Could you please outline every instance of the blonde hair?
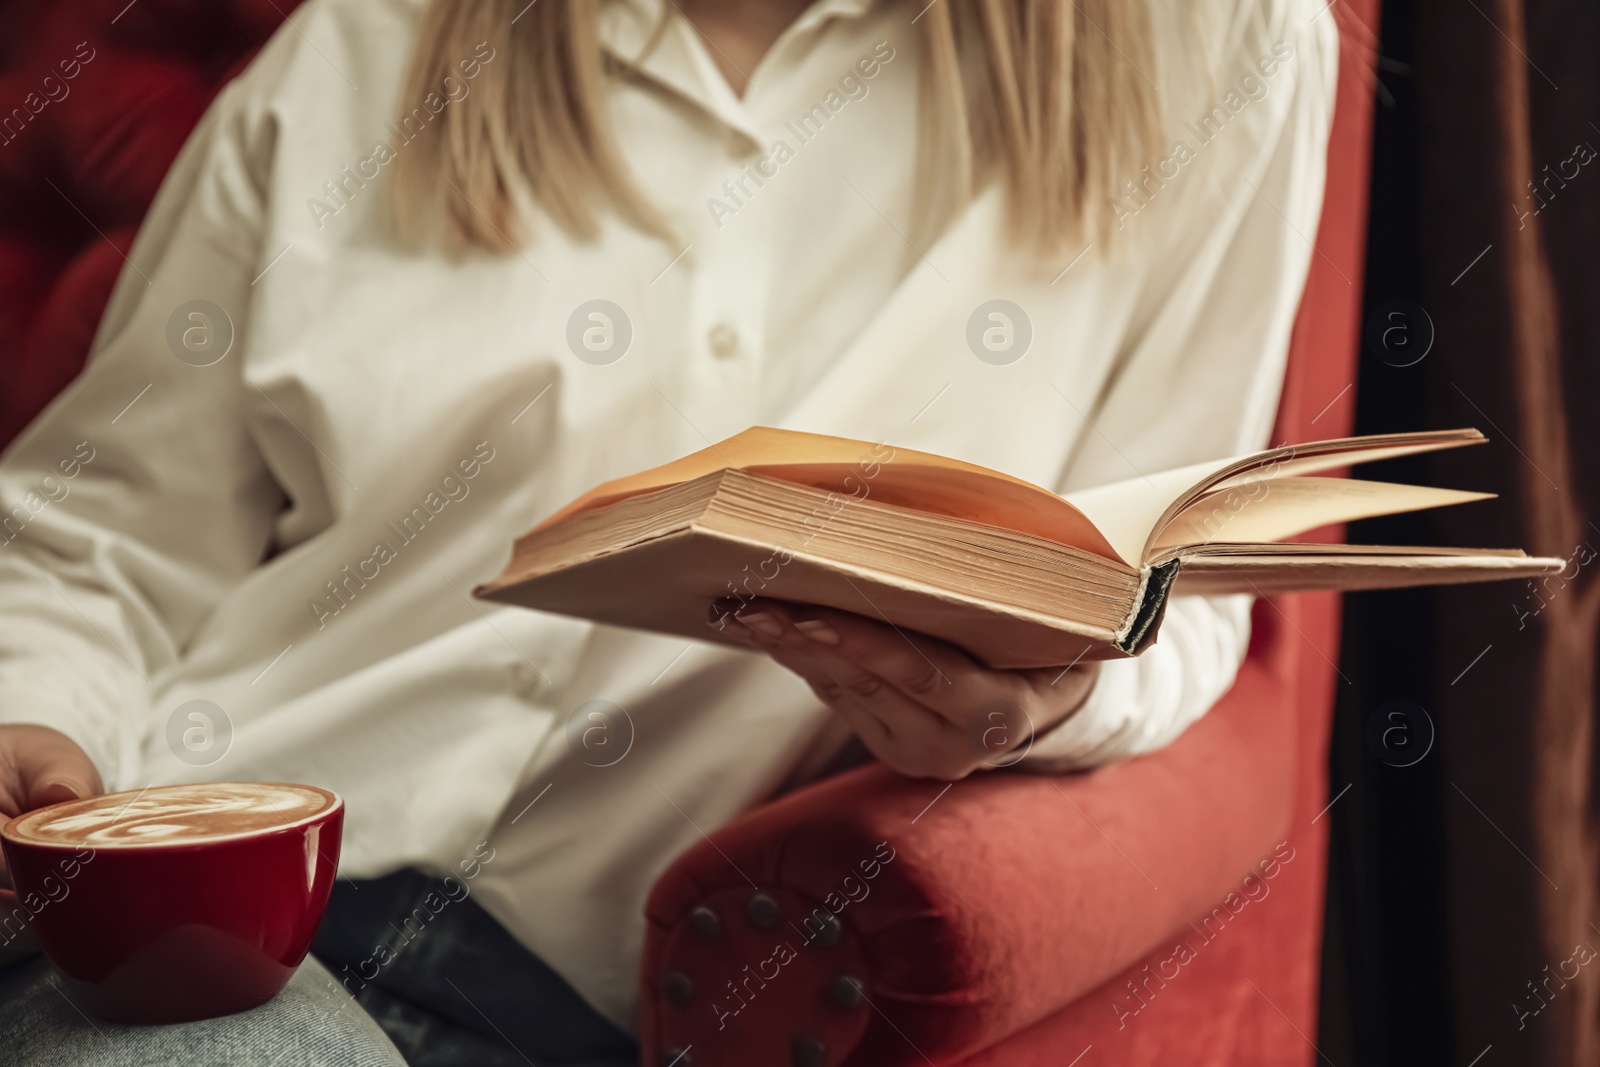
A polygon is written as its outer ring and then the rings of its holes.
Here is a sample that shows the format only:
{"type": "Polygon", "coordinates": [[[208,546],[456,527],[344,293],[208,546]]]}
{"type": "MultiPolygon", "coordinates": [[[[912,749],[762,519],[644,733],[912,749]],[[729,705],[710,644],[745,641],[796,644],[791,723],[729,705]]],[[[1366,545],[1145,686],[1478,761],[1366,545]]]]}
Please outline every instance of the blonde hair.
{"type": "MultiPolygon", "coordinates": [[[[922,39],[916,214],[919,232],[934,233],[991,181],[1003,185],[1011,233],[1042,252],[1110,233],[1109,202],[1122,180],[1162,152],[1163,130],[1152,0],[937,0],[916,19],[922,39]]],[[[481,65],[469,106],[450,107],[437,117],[438,128],[399,155],[393,192],[398,223],[409,233],[440,229],[447,246],[509,252],[527,239],[530,202],[578,240],[597,236],[601,211],[610,211],[644,231],[669,239],[668,229],[625,167],[610,129],[605,89],[612,74],[600,45],[598,0],[429,0],[401,99],[419,100],[458,73],[455,65],[485,40],[504,58],[481,65]]]]}

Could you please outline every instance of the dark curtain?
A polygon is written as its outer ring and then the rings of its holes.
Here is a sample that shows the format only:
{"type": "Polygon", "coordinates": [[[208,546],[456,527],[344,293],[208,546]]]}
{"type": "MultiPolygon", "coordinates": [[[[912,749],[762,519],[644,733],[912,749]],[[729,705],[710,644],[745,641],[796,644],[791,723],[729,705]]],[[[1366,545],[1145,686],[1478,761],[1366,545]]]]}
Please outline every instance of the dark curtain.
{"type": "Polygon", "coordinates": [[[1438,599],[1440,713],[1453,726],[1445,740],[1449,946],[1454,983],[1456,1051],[1469,1057],[1490,1044],[1517,1063],[1600,1064],[1600,917],[1596,911],[1597,874],[1594,736],[1600,519],[1600,247],[1600,83],[1600,7],[1591,2],[1538,2],[1421,0],[1418,61],[1425,290],[1443,325],[1429,391],[1435,419],[1479,423],[1500,442],[1486,457],[1452,457],[1434,464],[1444,478],[1484,469],[1503,501],[1441,516],[1441,529],[1458,544],[1515,544],[1572,560],[1563,577],[1509,590],[1504,585],[1446,591],[1438,599]]]}
{"type": "Polygon", "coordinates": [[[1420,517],[1363,524],[1356,539],[1525,548],[1570,560],[1559,578],[1347,598],[1345,675],[1332,755],[1333,791],[1352,786],[1335,805],[1321,1047],[1336,1064],[1600,1064],[1600,855],[1594,790],[1597,626],[1600,622],[1600,156],[1600,3],[1559,0],[1389,0],[1381,37],[1364,353],[1357,407],[1360,431],[1474,425],[1493,438],[1486,447],[1390,467],[1370,475],[1495,491],[1501,499],[1420,517]],[[1424,756],[1397,755],[1381,738],[1395,724],[1405,728],[1424,756]]]}

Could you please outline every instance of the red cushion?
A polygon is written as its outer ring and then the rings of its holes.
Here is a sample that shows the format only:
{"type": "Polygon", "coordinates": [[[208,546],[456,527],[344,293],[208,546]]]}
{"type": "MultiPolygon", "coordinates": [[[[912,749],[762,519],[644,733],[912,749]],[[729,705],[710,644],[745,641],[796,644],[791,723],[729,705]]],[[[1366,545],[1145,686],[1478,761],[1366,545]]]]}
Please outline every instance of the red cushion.
{"type": "Polygon", "coordinates": [[[112,230],[81,253],[59,274],[50,293],[37,309],[21,366],[7,380],[16,390],[9,395],[28,410],[41,410],[80,370],[95,333],[99,320],[85,317],[83,308],[103,308],[107,303],[137,232],[136,227],[127,226],[112,230]]]}
{"type": "Polygon", "coordinates": [[[58,181],[81,209],[103,230],[108,220],[137,225],[153,199],[172,162],[212,99],[215,87],[182,60],[106,48],[82,70],[78,91],[51,118],[48,132],[59,154],[58,181]]]}
{"type": "MultiPolygon", "coordinates": [[[[21,428],[42,403],[28,381],[38,373],[30,371],[27,350],[35,309],[44,303],[62,266],[62,253],[41,243],[0,233],[0,384],[0,426],[21,428]]],[[[67,359],[72,374],[76,372],[78,363],[67,359]]]]}
{"type": "Polygon", "coordinates": [[[0,8],[0,107],[0,214],[0,443],[7,444],[80,369],[128,244],[177,153],[217,90],[265,39],[299,0],[89,0],[71,5],[42,0],[16,0],[0,8]]]}

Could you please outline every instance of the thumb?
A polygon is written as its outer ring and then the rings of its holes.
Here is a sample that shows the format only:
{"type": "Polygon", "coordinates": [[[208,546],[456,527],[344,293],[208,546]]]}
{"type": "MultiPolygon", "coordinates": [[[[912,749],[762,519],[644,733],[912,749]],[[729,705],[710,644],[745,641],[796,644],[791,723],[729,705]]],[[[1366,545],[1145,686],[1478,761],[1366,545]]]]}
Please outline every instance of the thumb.
{"type": "Polygon", "coordinates": [[[18,809],[11,814],[19,814],[39,807],[94,795],[103,791],[101,779],[92,762],[77,744],[58,731],[42,726],[4,726],[3,746],[11,768],[12,786],[10,798],[18,809]]]}
{"type": "Polygon", "coordinates": [[[73,745],[73,751],[44,755],[33,766],[22,768],[21,791],[24,810],[31,810],[36,808],[95,795],[103,791],[98,773],[84,754],[73,745]]]}
{"type": "Polygon", "coordinates": [[[51,780],[43,784],[35,786],[24,793],[24,804],[29,810],[50,805],[83,798],[97,792],[88,788],[79,780],[71,780],[69,772],[58,772],[48,776],[51,780]]]}
{"type": "MultiPolygon", "coordinates": [[[[77,744],[60,732],[47,727],[31,725],[2,725],[0,729],[0,820],[49,804],[93,795],[103,791],[100,777],[92,762],[77,744]]],[[[0,857],[0,905],[14,898],[9,892],[11,880],[0,857]]]]}

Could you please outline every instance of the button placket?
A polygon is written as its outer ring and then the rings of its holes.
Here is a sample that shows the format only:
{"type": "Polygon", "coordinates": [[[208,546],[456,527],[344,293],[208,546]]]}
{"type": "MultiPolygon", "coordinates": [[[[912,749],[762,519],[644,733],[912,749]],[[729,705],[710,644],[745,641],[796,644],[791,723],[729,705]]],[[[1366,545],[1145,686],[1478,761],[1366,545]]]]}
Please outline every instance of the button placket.
{"type": "MultiPolygon", "coordinates": [[[[756,419],[764,348],[765,296],[771,250],[767,206],[758,195],[719,228],[706,221],[695,243],[697,266],[691,300],[692,343],[702,351],[701,366],[748,422],[756,419]]],[[[742,155],[729,159],[728,173],[736,173],[746,157],[742,155]]]]}

